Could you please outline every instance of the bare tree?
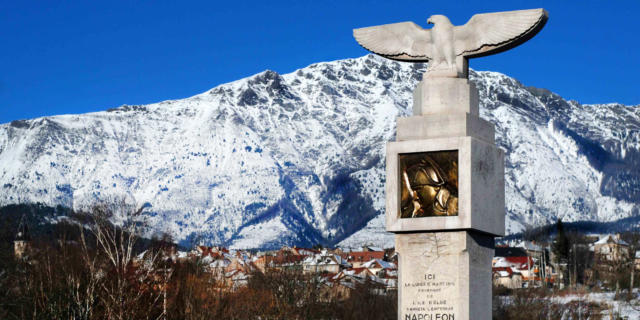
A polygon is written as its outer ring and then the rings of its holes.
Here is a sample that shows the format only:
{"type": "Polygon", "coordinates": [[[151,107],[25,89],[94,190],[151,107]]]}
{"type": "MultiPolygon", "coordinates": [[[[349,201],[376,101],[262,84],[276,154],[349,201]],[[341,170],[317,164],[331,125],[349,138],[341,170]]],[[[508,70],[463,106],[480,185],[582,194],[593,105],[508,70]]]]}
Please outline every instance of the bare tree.
{"type": "Polygon", "coordinates": [[[71,301],[74,311],[73,318],[87,320],[93,318],[94,308],[100,283],[104,277],[104,273],[98,269],[99,257],[89,244],[84,227],[79,224],[79,241],[78,245],[69,246],[64,239],[60,240],[61,247],[64,252],[75,251],[79,257],[71,264],[76,267],[74,271],[66,273],[66,281],[69,286],[71,301]]]}
{"type": "Polygon", "coordinates": [[[102,272],[106,273],[104,281],[100,281],[100,292],[99,297],[105,310],[105,316],[110,319],[132,319],[140,312],[149,311],[159,299],[159,295],[149,301],[147,296],[154,294],[153,282],[154,272],[153,265],[158,256],[158,252],[144,258],[140,265],[135,265],[134,262],[136,245],[146,226],[142,208],[136,208],[124,200],[120,200],[114,203],[94,206],[88,215],[88,227],[96,242],[96,249],[100,255],[104,256],[104,265],[93,270],[97,278],[103,278],[102,272]],[[149,304],[141,309],[143,299],[149,304]]]}
{"type": "Polygon", "coordinates": [[[640,232],[634,231],[624,234],[624,238],[629,245],[629,254],[628,261],[630,273],[629,286],[629,291],[627,296],[627,300],[632,300],[634,297],[633,290],[635,286],[635,275],[637,266],[635,261],[636,257],[636,253],[640,248],[640,232]]]}

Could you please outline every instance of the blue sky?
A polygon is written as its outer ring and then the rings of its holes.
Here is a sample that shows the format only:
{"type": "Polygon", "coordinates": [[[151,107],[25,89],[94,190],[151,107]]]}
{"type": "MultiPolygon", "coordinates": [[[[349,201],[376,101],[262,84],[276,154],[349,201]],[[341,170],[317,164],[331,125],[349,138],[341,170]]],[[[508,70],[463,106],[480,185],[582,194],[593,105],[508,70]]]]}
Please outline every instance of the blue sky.
{"type": "Polygon", "coordinates": [[[454,24],[463,24],[475,13],[544,7],[549,11],[550,19],[545,28],[532,40],[517,48],[494,56],[471,60],[471,67],[477,70],[494,70],[513,76],[526,85],[547,88],[566,98],[586,103],[620,102],[627,104],[640,104],[640,89],[636,80],[640,65],[637,58],[640,47],[637,18],[640,13],[640,1],[613,2],[601,1],[481,1],[255,1],[166,2],[162,1],[0,1],[0,123],[49,115],[98,111],[124,104],[142,104],[187,97],[207,90],[215,86],[270,69],[284,74],[317,62],[362,56],[367,53],[352,39],[352,28],[412,20],[426,28],[426,17],[438,13],[448,15],[454,24]]]}

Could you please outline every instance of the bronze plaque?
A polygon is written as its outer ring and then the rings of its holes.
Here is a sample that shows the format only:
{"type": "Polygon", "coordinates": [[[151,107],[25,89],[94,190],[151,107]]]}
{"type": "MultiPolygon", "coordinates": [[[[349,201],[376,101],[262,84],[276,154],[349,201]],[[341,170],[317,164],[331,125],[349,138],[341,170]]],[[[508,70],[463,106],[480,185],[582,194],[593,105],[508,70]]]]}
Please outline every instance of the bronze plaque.
{"type": "Polygon", "coordinates": [[[402,154],[398,154],[401,186],[401,202],[399,218],[410,218],[440,216],[458,216],[458,150],[453,151],[440,151],[402,154]]]}

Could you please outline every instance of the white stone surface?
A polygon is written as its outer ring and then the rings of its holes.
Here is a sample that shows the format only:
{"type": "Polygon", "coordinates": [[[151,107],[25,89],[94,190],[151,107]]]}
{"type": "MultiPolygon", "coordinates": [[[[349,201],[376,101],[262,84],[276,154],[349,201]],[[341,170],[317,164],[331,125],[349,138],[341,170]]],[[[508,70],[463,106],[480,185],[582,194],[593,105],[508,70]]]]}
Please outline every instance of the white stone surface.
{"type": "Polygon", "coordinates": [[[398,319],[442,319],[468,320],[473,319],[491,319],[492,311],[491,261],[494,253],[493,244],[493,237],[465,231],[451,232],[396,234],[396,247],[399,257],[399,272],[398,292],[399,298],[398,319]]]}
{"type": "Polygon", "coordinates": [[[495,130],[493,124],[476,116],[467,113],[461,114],[438,114],[426,116],[422,116],[402,117],[397,119],[397,126],[396,141],[414,140],[447,137],[461,137],[468,136],[476,138],[492,144],[495,143],[495,130]]]}
{"type": "Polygon", "coordinates": [[[503,151],[494,145],[472,137],[453,137],[392,142],[387,143],[386,168],[387,172],[386,191],[386,229],[391,232],[461,230],[470,229],[498,236],[503,236],[505,231],[504,190],[504,156],[503,151]],[[400,208],[400,192],[401,182],[398,161],[398,154],[446,150],[458,150],[458,216],[438,216],[415,218],[399,218],[400,208]]]}
{"type": "Polygon", "coordinates": [[[414,93],[413,112],[414,116],[423,115],[461,113],[467,113],[478,116],[479,112],[479,107],[478,92],[474,84],[470,82],[465,78],[425,78],[416,87],[414,93]]]}
{"type": "Polygon", "coordinates": [[[466,59],[494,54],[510,49],[525,42],[539,32],[545,24],[548,18],[547,12],[543,9],[524,10],[479,14],[474,15],[466,24],[455,27],[445,15],[433,15],[426,21],[435,26],[431,29],[425,29],[412,22],[403,22],[356,29],[352,31],[357,42],[368,50],[390,59],[405,61],[429,61],[429,67],[428,72],[430,77],[457,77],[466,78],[468,74],[468,65],[466,59]]]}

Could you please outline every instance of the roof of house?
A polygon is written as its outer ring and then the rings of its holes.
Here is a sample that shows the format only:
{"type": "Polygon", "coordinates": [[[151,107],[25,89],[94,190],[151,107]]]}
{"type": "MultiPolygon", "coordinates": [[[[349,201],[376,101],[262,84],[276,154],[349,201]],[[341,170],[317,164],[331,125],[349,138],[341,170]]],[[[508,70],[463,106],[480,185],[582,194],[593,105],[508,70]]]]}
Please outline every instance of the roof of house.
{"type": "Polygon", "coordinates": [[[264,256],[260,259],[264,259],[265,263],[269,264],[271,266],[277,266],[292,265],[300,263],[308,256],[300,255],[279,255],[275,256],[264,256]]]}
{"type": "Polygon", "coordinates": [[[342,254],[341,256],[345,259],[350,262],[364,262],[369,261],[373,259],[383,259],[384,257],[384,251],[361,251],[357,252],[350,252],[342,254]]]}
{"type": "Polygon", "coordinates": [[[383,272],[379,272],[378,276],[382,278],[393,278],[397,279],[398,276],[397,269],[385,269],[381,271],[383,272]]]}
{"type": "Polygon", "coordinates": [[[369,270],[368,268],[361,267],[359,268],[349,268],[342,271],[345,275],[360,275],[364,273],[365,275],[368,274],[373,275],[369,270]]]}
{"type": "Polygon", "coordinates": [[[533,266],[534,262],[531,257],[494,257],[494,261],[493,266],[495,268],[505,268],[507,267],[511,268],[515,268],[523,270],[528,270],[530,266],[533,266]]]}
{"type": "Polygon", "coordinates": [[[231,264],[231,263],[229,260],[225,259],[217,259],[210,263],[209,262],[209,267],[212,268],[225,268],[231,264]]]}
{"type": "Polygon", "coordinates": [[[339,255],[329,254],[325,251],[321,252],[323,253],[312,256],[309,256],[304,259],[303,264],[308,265],[341,265],[345,266],[350,265],[348,262],[339,255]]]}
{"type": "Polygon", "coordinates": [[[515,247],[523,248],[524,249],[528,251],[542,252],[543,251],[542,247],[532,242],[528,241],[521,241],[517,243],[515,247]]]}
{"type": "Polygon", "coordinates": [[[520,247],[496,247],[494,256],[501,257],[524,257],[528,256],[528,255],[525,249],[520,247]]]}
{"type": "Polygon", "coordinates": [[[362,266],[366,268],[375,268],[390,269],[394,269],[396,268],[395,264],[379,259],[373,259],[363,264],[362,266]]]}
{"type": "Polygon", "coordinates": [[[518,271],[510,267],[494,267],[493,266],[492,271],[502,277],[509,277],[515,274],[517,275],[521,275],[522,274],[518,271]]]}
{"type": "Polygon", "coordinates": [[[300,255],[311,255],[320,253],[320,251],[318,250],[306,248],[302,248],[294,247],[293,250],[295,250],[296,253],[300,255]]]}
{"type": "Polygon", "coordinates": [[[594,243],[594,244],[599,245],[610,243],[613,243],[625,246],[628,246],[629,244],[623,240],[618,237],[616,237],[612,235],[606,235],[594,243]]]}

